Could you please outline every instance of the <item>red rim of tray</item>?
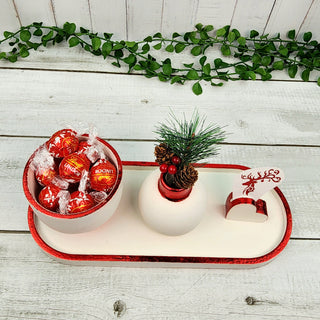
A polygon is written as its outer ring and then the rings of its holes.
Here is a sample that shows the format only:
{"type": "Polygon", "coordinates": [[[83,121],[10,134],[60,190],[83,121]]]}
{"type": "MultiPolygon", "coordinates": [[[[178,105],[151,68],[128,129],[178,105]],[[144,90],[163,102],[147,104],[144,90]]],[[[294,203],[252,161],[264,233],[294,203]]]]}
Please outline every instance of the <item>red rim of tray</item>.
{"type": "MultiPolygon", "coordinates": [[[[107,147],[112,153],[116,157],[118,167],[117,170],[118,171],[117,180],[112,190],[108,195],[106,199],[101,202],[90,209],[79,213],[67,215],[62,215],[58,213],[55,213],[51,211],[46,209],[37,202],[32,195],[29,190],[28,185],[28,174],[29,168],[34,157],[38,149],[35,151],[29,159],[25,167],[23,175],[23,189],[26,197],[28,201],[32,206],[43,214],[57,218],[66,219],[70,219],[79,218],[90,214],[94,212],[106,204],[113,196],[118,189],[122,178],[122,162],[118,154],[114,148],[108,143],[104,140],[98,137],[96,139],[107,147]]],[[[88,133],[81,136],[84,137],[88,137],[88,133]]]]}
{"type": "MultiPolygon", "coordinates": [[[[273,188],[280,198],[285,209],[287,221],[286,231],[281,241],[278,246],[268,253],[259,257],[251,258],[236,258],[214,257],[203,257],[181,256],[154,256],[132,255],[96,255],[74,254],[70,254],[59,251],[51,247],[43,241],[36,229],[32,208],[29,205],[28,214],[28,222],[30,231],[35,241],[44,251],[57,258],[72,261],[109,261],[138,262],[155,262],[178,263],[221,264],[226,264],[230,265],[235,264],[245,265],[262,264],[276,257],[285,247],[289,241],[292,229],[292,220],[291,211],[287,201],[283,194],[278,187],[273,188]]],[[[197,165],[197,167],[225,169],[236,169],[245,170],[249,168],[241,165],[219,164],[206,164],[204,165],[197,165]]],[[[154,162],[123,161],[122,164],[129,166],[158,166],[158,164],[154,162]]]]}

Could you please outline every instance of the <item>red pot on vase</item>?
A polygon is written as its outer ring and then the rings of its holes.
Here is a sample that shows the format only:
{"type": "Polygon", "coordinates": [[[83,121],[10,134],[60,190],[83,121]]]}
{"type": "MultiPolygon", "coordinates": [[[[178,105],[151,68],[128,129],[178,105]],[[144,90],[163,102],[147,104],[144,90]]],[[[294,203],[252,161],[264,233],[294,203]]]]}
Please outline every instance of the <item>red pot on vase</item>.
{"type": "Polygon", "coordinates": [[[172,201],[181,201],[187,198],[191,192],[192,191],[192,187],[187,189],[177,188],[170,187],[165,181],[164,177],[165,173],[162,173],[158,181],[158,188],[161,195],[165,198],[172,201]]]}

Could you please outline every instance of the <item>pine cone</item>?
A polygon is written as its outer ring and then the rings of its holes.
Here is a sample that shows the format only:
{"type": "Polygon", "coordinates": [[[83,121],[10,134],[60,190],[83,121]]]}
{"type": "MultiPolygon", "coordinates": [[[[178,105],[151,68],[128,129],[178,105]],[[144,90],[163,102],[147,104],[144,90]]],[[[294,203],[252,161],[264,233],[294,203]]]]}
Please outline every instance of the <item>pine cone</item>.
{"type": "Polygon", "coordinates": [[[154,153],[156,158],[155,161],[160,165],[166,163],[166,164],[170,164],[171,163],[171,159],[174,154],[170,149],[165,143],[160,143],[160,145],[155,147],[155,149],[154,153]]]}
{"type": "Polygon", "coordinates": [[[175,182],[174,180],[175,185],[179,188],[187,189],[193,186],[196,181],[197,181],[198,177],[198,173],[196,169],[190,164],[186,165],[174,175],[175,182]]]}

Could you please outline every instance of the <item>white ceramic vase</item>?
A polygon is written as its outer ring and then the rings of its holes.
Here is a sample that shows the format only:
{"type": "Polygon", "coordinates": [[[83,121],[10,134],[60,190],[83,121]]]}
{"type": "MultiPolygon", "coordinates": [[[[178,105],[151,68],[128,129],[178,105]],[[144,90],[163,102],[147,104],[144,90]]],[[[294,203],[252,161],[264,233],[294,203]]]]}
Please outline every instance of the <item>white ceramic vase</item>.
{"type": "Polygon", "coordinates": [[[191,231],[199,224],[207,208],[207,196],[205,188],[199,179],[198,180],[193,187],[188,197],[180,201],[172,201],[162,196],[159,190],[158,185],[160,175],[159,168],[149,174],[143,183],[140,189],[138,202],[141,215],[146,224],[157,232],[167,235],[174,236],[182,235],[191,231]]]}

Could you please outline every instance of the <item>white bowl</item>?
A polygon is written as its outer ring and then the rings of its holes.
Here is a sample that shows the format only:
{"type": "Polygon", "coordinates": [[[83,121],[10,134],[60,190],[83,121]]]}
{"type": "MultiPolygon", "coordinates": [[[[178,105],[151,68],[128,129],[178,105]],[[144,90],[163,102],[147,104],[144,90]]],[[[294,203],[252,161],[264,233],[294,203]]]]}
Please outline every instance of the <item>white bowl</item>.
{"type": "MultiPolygon", "coordinates": [[[[23,189],[26,197],[35,214],[39,217],[40,220],[53,229],[65,233],[81,233],[93,230],[106,222],[113,215],[117,208],[121,198],[122,192],[122,175],[123,171],[122,167],[122,163],[118,154],[114,148],[107,142],[99,138],[97,138],[99,144],[101,145],[102,149],[108,158],[115,166],[117,170],[117,180],[112,190],[108,195],[106,199],[92,208],[88,210],[74,214],[63,215],[49,210],[40,205],[37,199],[40,189],[35,177],[34,171],[31,167],[31,163],[37,151],[37,149],[29,159],[25,167],[23,175],[23,189]]],[[[87,136],[85,135],[78,140],[87,140],[87,136]]]]}

